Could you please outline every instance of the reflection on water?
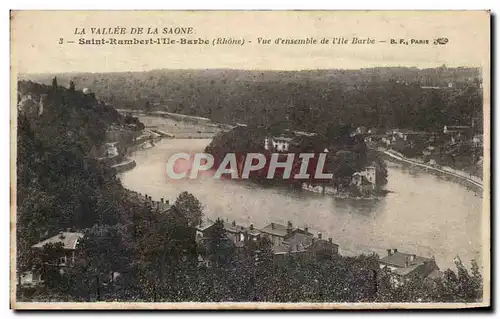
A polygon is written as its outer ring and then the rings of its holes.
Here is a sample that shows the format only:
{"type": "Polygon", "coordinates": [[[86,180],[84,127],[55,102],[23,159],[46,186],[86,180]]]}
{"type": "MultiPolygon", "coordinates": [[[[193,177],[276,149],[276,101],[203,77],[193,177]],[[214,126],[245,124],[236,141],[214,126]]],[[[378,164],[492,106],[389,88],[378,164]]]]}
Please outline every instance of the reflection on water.
{"type": "Polygon", "coordinates": [[[404,252],[413,252],[425,256],[434,256],[441,267],[453,267],[453,257],[459,255],[464,262],[479,258],[480,247],[481,199],[460,185],[442,180],[435,176],[422,172],[415,171],[393,164],[388,165],[389,175],[387,189],[394,192],[379,200],[337,199],[327,196],[293,190],[283,187],[263,187],[247,181],[214,180],[209,177],[195,180],[169,180],[164,172],[169,155],[178,152],[202,152],[210,140],[162,140],[154,148],[136,153],[133,157],[137,163],[137,167],[121,175],[122,184],[128,188],[151,196],[156,199],[164,197],[173,201],[181,191],[191,192],[205,205],[204,214],[211,218],[221,217],[248,225],[252,223],[257,227],[263,227],[272,222],[286,224],[289,220],[296,226],[302,227],[307,225],[313,233],[321,232],[324,237],[331,237],[339,245],[343,255],[374,252],[383,255],[387,248],[396,248],[404,252]]]}

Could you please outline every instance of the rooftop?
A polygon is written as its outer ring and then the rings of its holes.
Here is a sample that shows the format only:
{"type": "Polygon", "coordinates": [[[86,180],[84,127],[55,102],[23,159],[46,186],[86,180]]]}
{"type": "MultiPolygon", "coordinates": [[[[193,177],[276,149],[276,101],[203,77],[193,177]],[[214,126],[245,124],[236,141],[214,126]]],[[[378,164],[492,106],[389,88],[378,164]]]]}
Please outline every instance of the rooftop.
{"type": "Polygon", "coordinates": [[[54,236],[44,240],[32,246],[32,248],[43,248],[44,245],[49,244],[63,243],[63,248],[69,250],[73,250],[75,249],[79,239],[83,238],[83,233],[73,232],[60,232],[60,233],[54,236]]]}
{"type": "Polygon", "coordinates": [[[381,263],[395,267],[402,268],[412,268],[413,266],[417,266],[426,262],[432,261],[432,259],[419,256],[412,254],[404,253],[396,251],[380,259],[380,263],[381,263]],[[408,260],[408,266],[405,264],[408,260]]]}
{"type": "Polygon", "coordinates": [[[285,254],[289,252],[294,253],[303,252],[309,249],[323,249],[327,247],[331,247],[335,246],[338,247],[338,245],[331,242],[331,239],[327,240],[316,238],[311,233],[302,231],[301,233],[296,231],[287,238],[281,244],[274,248],[274,254],[285,254]]]}
{"type": "Polygon", "coordinates": [[[215,222],[210,219],[204,219],[200,225],[196,226],[196,229],[200,231],[203,231],[207,229],[213,225],[214,225],[215,222]]]}
{"type": "Polygon", "coordinates": [[[235,221],[231,222],[224,222],[224,229],[228,231],[229,232],[237,233],[242,232],[246,232],[251,235],[255,236],[260,234],[262,232],[251,225],[251,226],[248,227],[236,224],[237,223],[235,221]]]}
{"type": "Polygon", "coordinates": [[[289,142],[293,141],[293,138],[292,137],[280,136],[273,136],[273,139],[277,141],[282,141],[289,142]]]}
{"type": "Polygon", "coordinates": [[[276,236],[283,237],[287,235],[287,226],[277,223],[272,223],[260,230],[264,233],[265,233],[276,236]]]}

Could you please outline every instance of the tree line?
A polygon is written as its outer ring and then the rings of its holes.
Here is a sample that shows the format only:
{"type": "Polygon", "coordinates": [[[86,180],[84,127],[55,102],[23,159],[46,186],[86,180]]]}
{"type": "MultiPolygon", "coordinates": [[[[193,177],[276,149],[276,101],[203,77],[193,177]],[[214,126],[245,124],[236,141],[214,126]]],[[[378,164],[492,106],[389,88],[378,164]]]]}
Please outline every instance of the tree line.
{"type": "MultiPolygon", "coordinates": [[[[212,70],[156,70],[147,72],[63,74],[61,78],[93,89],[104,101],[123,107],[150,110],[159,110],[206,117],[218,122],[232,124],[236,122],[268,126],[286,120],[292,121],[295,128],[322,133],[330,124],[373,127],[382,129],[393,128],[403,128],[427,131],[441,131],[444,125],[470,125],[472,117],[478,119],[477,123],[482,123],[482,91],[479,68],[449,68],[443,67],[427,69],[405,68],[378,68],[354,70],[263,71],[235,70],[216,69],[212,70]]],[[[38,76],[40,80],[49,82],[49,76],[38,76]]]]}

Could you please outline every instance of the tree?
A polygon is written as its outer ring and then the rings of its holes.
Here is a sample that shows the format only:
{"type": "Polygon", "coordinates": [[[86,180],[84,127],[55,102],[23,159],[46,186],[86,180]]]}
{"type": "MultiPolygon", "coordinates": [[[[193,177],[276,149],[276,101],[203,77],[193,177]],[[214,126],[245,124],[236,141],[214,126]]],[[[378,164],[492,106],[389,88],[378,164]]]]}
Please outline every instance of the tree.
{"type": "Polygon", "coordinates": [[[214,224],[208,236],[208,240],[206,241],[204,249],[206,254],[211,261],[216,265],[226,265],[231,258],[234,246],[233,242],[227,237],[227,233],[224,227],[224,222],[219,217],[214,224]]]}
{"type": "Polygon", "coordinates": [[[103,299],[104,292],[103,287],[106,286],[109,290],[114,288],[114,280],[116,274],[129,272],[132,261],[131,250],[124,244],[122,233],[127,231],[118,225],[111,226],[105,225],[96,225],[85,231],[84,237],[79,243],[77,248],[78,253],[72,274],[73,284],[73,293],[78,297],[82,297],[82,294],[94,295],[98,301],[103,299]],[[87,285],[85,288],[79,287],[83,282],[87,285]]]}
{"type": "Polygon", "coordinates": [[[202,211],[203,207],[199,200],[195,196],[188,192],[184,191],[176,198],[175,207],[187,218],[189,226],[194,227],[200,225],[202,221],[203,215],[202,211]]]}
{"type": "Polygon", "coordinates": [[[58,87],[57,77],[54,77],[52,81],[52,86],[54,89],[58,87]]]}
{"type": "Polygon", "coordinates": [[[63,290],[63,281],[64,279],[62,275],[61,268],[59,268],[60,260],[61,257],[65,256],[65,252],[62,243],[58,242],[59,243],[50,243],[46,244],[39,250],[35,252],[32,260],[33,264],[33,270],[39,271],[47,287],[56,291],[63,290]]]}

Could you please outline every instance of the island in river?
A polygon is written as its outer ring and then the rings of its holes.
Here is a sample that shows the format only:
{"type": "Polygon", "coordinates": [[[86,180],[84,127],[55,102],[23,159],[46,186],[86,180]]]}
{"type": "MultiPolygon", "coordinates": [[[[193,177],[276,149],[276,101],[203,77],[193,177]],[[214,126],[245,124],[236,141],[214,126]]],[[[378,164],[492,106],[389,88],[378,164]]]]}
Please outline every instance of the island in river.
{"type": "Polygon", "coordinates": [[[228,153],[235,154],[237,161],[238,173],[241,174],[242,168],[248,154],[253,153],[263,154],[266,158],[266,165],[261,169],[250,172],[249,179],[261,184],[284,184],[309,191],[341,197],[375,198],[386,194],[384,187],[387,182],[387,168],[385,163],[376,151],[370,150],[365,143],[363,137],[351,132],[350,128],[346,126],[331,128],[324,134],[297,131],[278,125],[269,127],[241,125],[216,136],[206,148],[205,152],[210,154],[214,157],[215,167],[219,167],[228,153]],[[270,158],[273,154],[277,154],[279,162],[286,162],[292,153],[293,157],[292,171],[289,177],[299,173],[304,159],[299,155],[304,153],[315,154],[304,165],[307,169],[307,173],[310,177],[306,179],[300,179],[284,177],[284,168],[277,168],[273,178],[268,178],[270,158]],[[333,174],[332,178],[318,177],[316,170],[323,174],[333,174]],[[325,158],[324,163],[318,166],[321,156],[325,158]]]}

